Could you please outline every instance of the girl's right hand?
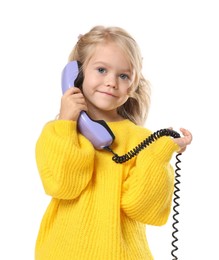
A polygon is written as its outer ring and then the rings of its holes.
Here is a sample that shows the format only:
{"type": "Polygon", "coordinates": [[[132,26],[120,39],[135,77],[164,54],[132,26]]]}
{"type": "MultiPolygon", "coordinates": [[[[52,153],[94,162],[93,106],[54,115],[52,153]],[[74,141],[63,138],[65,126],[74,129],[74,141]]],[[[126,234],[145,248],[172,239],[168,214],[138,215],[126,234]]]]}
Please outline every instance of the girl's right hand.
{"type": "Polygon", "coordinates": [[[60,109],[59,118],[61,120],[70,120],[77,121],[78,118],[82,110],[87,111],[87,107],[86,102],[82,93],[80,89],[76,87],[71,87],[65,92],[61,99],[61,105],[60,109]]]}
{"type": "Polygon", "coordinates": [[[173,141],[179,145],[180,149],[178,152],[179,153],[180,153],[184,152],[189,144],[191,144],[193,138],[191,132],[188,130],[184,128],[180,128],[181,133],[182,131],[183,136],[179,138],[174,138],[173,141]]]}

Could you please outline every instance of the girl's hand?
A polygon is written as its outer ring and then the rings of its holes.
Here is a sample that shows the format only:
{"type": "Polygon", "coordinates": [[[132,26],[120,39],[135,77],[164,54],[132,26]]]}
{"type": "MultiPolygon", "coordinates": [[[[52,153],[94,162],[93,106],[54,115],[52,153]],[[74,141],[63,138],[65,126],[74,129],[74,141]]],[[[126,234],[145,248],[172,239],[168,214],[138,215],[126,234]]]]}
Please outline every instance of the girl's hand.
{"type": "Polygon", "coordinates": [[[76,87],[71,87],[65,92],[61,99],[61,105],[60,109],[59,118],[61,120],[70,120],[77,121],[78,118],[82,110],[87,111],[87,107],[86,102],[82,93],[80,89],[76,87]]]}
{"type": "Polygon", "coordinates": [[[180,128],[181,133],[182,131],[183,137],[173,139],[175,143],[177,143],[180,147],[181,149],[177,152],[180,153],[181,153],[185,151],[187,147],[187,145],[189,145],[192,141],[192,134],[187,130],[183,128],[180,128]]]}

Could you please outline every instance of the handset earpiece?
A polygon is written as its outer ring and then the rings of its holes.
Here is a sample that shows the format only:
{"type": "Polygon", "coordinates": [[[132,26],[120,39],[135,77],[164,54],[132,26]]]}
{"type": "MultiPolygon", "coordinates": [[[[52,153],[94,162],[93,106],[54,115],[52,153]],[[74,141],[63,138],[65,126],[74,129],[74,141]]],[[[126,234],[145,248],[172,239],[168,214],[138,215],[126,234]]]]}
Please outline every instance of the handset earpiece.
{"type": "MultiPolygon", "coordinates": [[[[95,120],[91,119],[85,111],[82,111],[78,119],[78,128],[81,133],[82,134],[91,142],[96,149],[103,149],[106,147],[110,146],[115,138],[115,137],[108,125],[107,125],[105,121],[101,120],[95,120]]],[[[77,87],[82,88],[83,80],[83,73],[80,69],[81,63],[75,60],[74,61],[70,61],[64,68],[62,72],[61,82],[63,95],[67,89],[73,86],[77,87]]]]}
{"type": "Polygon", "coordinates": [[[80,88],[82,91],[82,86],[84,78],[82,67],[82,64],[78,61],[77,60],[78,68],[78,74],[74,82],[74,86],[80,88]]]}
{"type": "Polygon", "coordinates": [[[79,73],[79,65],[78,61],[71,61],[65,66],[62,72],[61,79],[62,93],[64,94],[66,90],[73,86],[75,86],[75,82],[78,77],[79,73]]]}

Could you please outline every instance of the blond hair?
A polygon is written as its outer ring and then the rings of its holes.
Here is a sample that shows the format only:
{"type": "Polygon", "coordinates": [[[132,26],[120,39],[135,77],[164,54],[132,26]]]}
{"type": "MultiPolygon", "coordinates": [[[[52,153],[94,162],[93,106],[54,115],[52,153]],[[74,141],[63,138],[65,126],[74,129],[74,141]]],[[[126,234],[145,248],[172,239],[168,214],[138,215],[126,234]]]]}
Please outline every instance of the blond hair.
{"type": "Polygon", "coordinates": [[[128,33],[123,29],[119,27],[114,27],[94,26],[90,31],[83,35],[80,35],[77,43],[74,47],[72,51],[69,56],[69,61],[78,60],[82,65],[82,69],[87,65],[95,50],[96,45],[103,43],[112,42],[117,44],[121,48],[130,64],[130,65],[134,72],[135,77],[131,87],[130,96],[126,102],[116,110],[123,118],[126,118],[138,125],[143,125],[147,117],[150,104],[150,87],[148,82],[142,74],[142,58],[140,50],[136,42],[129,33],[128,33]]]}

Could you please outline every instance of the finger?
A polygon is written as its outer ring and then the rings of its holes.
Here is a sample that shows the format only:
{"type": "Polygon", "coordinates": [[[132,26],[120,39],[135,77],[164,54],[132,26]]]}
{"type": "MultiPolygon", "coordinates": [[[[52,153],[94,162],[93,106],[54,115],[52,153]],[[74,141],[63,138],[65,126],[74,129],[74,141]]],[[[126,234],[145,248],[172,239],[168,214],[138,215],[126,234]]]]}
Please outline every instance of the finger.
{"type": "Polygon", "coordinates": [[[85,102],[84,96],[83,95],[80,91],[78,92],[74,92],[74,90],[70,90],[72,91],[69,91],[62,96],[61,100],[64,102],[75,102],[79,101],[81,102],[85,102]]]}
{"type": "Polygon", "coordinates": [[[180,128],[180,130],[183,134],[187,135],[191,135],[190,131],[184,128],[180,128]]]}
{"type": "Polygon", "coordinates": [[[79,88],[75,87],[70,87],[69,90],[68,88],[64,94],[65,96],[74,94],[81,93],[81,90],[79,88]]]}
{"type": "Polygon", "coordinates": [[[74,93],[72,94],[66,97],[68,98],[65,99],[69,100],[73,100],[78,101],[76,100],[81,100],[85,101],[84,97],[82,93],[74,93]]]}
{"type": "Polygon", "coordinates": [[[83,106],[87,106],[86,101],[83,99],[77,99],[75,102],[75,104],[83,106]]]}
{"type": "Polygon", "coordinates": [[[191,132],[188,130],[184,128],[180,128],[180,130],[187,139],[187,141],[188,139],[191,144],[191,142],[193,137],[192,136],[191,132]]]}

